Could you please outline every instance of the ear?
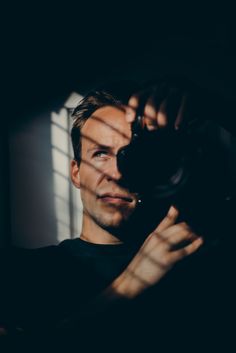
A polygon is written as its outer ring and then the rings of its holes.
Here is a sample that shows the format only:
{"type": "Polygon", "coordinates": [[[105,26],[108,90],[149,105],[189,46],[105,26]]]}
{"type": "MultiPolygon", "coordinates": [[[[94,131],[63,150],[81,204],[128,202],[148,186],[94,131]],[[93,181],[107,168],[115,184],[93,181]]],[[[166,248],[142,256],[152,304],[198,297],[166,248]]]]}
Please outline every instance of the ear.
{"type": "Polygon", "coordinates": [[[77,162],[78,161],[72,160],[71,163],[70,169],[71,179],[73,183],[76,188],[80,188],[80,179],[79,170],[79,166],[77,162]]]}

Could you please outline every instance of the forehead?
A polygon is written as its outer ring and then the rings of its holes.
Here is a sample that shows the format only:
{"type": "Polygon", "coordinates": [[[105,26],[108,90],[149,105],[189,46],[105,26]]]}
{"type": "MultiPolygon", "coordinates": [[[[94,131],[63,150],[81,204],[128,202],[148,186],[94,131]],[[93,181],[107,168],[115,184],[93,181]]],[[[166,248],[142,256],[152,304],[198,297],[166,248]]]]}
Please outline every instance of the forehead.
{"type": "Polygon", "coordinates": [[[108,106],[97,109],[85,123],[81,130],[83,144],[97,143],[102,145],[106,144],[112,147],[116,147],[116,144],[121,144],[125,145],[130,142],[131,134],[131,125],[126,121],[125,116],[125,112],[121,109],[111,106],[108,106]]]}

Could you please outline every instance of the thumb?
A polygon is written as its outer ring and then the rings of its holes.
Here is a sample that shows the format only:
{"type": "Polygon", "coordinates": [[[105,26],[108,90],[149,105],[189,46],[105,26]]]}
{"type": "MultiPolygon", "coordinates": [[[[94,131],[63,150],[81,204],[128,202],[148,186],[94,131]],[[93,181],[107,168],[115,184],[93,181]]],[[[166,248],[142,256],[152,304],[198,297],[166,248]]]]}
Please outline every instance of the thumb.
{"type": "Polygon", "coordinates": [[[179,215],[179,211],[178,210],[175,206],[171,206],[166,216],[161,222],[156,229],[157,232],[161,232],[173,225],[174,225],[179,215]]]}

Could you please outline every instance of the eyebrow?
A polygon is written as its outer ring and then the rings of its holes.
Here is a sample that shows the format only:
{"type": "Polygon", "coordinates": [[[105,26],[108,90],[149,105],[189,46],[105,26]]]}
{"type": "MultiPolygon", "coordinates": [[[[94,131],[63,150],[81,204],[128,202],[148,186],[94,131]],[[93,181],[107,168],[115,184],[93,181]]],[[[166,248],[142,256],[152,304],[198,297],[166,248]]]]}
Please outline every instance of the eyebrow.
{"type": "Polygon", "coordinates": [[[94,144],[86,151],[89,152],[90,152],[96,149],[100,149],[110,151],[112,150],[112,147],[108,145],[98,144],[94,144]]]}

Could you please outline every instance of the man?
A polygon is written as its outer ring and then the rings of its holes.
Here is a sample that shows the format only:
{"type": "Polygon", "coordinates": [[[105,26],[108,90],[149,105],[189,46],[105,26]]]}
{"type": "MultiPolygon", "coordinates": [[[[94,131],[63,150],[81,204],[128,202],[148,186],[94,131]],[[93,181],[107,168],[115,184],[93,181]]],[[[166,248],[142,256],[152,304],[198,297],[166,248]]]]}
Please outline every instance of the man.
{"type": "MultiPolygon", "coordinates": [[[[71,173],[73,184],[81,190],[81,196],[84,208],[82,230],[80,239],[95,244],[120,244],[121,240],[116,236],[117,232],[136,210],[138,202],[138,195],[130,193],[119,185],[122,178],[117,166],[117,153],[123,147],[129,144],[131,137],[131,124],[127,121],[125,105],[107,92],[93,92],[75,109],[72,137],[75,154],[75,158],[71,165],[71,173]]],[[[115,281],[112,286],[117,292],[128,297],[136,296],[147,287],[156,283],[175,263],[184,257],[196,251],[203,241],[201,237],[197,237],[185,223],[175,224],[178,216],[178,210],[172,206],[167,216],[163,221],[149,236],[141,249],[125,271],[115,281]],[[190,244],[180,250],[172,251],[172,246],[184,241],[189,240],[190,244]],[[146,255],[158,260],[163,266],[152,265],[146,255]]]]}
{"type": "MultiPolygon", "coordinates": [[[[180,296],[171,299],[170,303],[169,283],[161,280],[175,265],[197,251],[203,243],[203,238],[199,236],[184,222],[178,222],[179,210],[172,205],[165,218],[154,227],[150,233],[145,234],[142,245],[129,243],[129,237],[135,238],[131,231],[139,233],[133,224],[134,216],[139,207],[139,195],[123,187],[122,177],[117,165],[117,152],[131,141],[131,124],[134,119],[135,111],[140,105],[139,96],[130,97],[129,102],[108,90],[101,89],[88,94],[74,111],[74,122],[72,132],[72,139],[75,157],[71,164],[71,178],[75,186],[80,189],[84,209],[82,230],[80,238],[73,240],[66,240],[57,247],[6,254],[9,267],[3,282],[3,290],[8,284],[11,289],[10,300],[3,292],[1,302],[6,302],[5,313],[7,327],[30,331],[31,326],[42,335],[45,329],[51,334],[51,330],[60,322],[60,328],[55,334],[53,342],[60,340],[58,332],[65,334],[65,341],[68,342],[68,330],[72,332],[78,344],[86,343],[90,336],[96,337],[95,347],[104,329],[112,337],[119,327],[124,335],[130,312],[135,313],[130,329],[130,334],[133,339],[137,328],[141,326],[144,338],[148,337],[142,320],[137,320],[137,308],[141,310],[140,306],[130,306],[130,298],[139,305],[149,292],[156,295],[147,298],[155,313],[159,308],[159,319],[164,320],[163,306],[171,305],[172,309],[179,305],[180,296]],[[153,298],[157,298],[154,288],[160,293],[157,305],[153,305],[153,298]],[[17,269],[9,260],[9,255],[11,260],[17,261],[17,269]],[[167,300],[164,305],[160,301],[166,296],[167,300]],[[13,305],[9,315],[9,301],[13,305]],[[15,292],[18,297],[15,304],[15,292]],[[114,327],[114,331],[109,331],[110,327],[114,327]],[[71,293],[76,300],[71,300],[71,293]],[[164,284],[157,287],[158,282],[164,284]]],[[[184,108],[184,96],[180,100],[175,119],[169,117],[165,107],[169,107],[163,98],[158,106],[153,104],[152,96],[149,92],[144,109],[144,124],[148,129],[163,128],[170,123],[178,127],[182,120],[184,108]]],[[[168,322],[173,322],[176,313],[168,310],[168,322]]],[[[150,322],[147,326],[153,336],[153,328],[150,322]]],[[[186,277],[190,280],[192,273],[188,272],[186,277]]],[[[196,267],[192,274],[196,277],[196,267]]],[[[174,289],[178,288],[174,279],[174,289]]]]}
{"type": "MultiPolygon", "coordinates": [[[[123,176],[118,167],[117,155],[121,148],[130,143],[132,133],[131,128],[137,114],[142,109],[143,125],[147,130],[164,129],[172,124],[177,129],[181,129],[182,125],[191,124],[199,112],[192,99],[190,107],[192,115],[188,116],[189,112],[189,98],[182,89],[171,87],[162,95],[156,87],[141,91],[137,94],[124,96],[125,87],[123,85],[121,97],[117,91],[117,87],[113,90],[100,89],[89,93],[74,111],[73,118],[72,140],[74,149],[74,159],[71,164],[71,178],[75,186],[80,189],[84,209],[82,230],[79,242],[82,247],[86,246],[90,262],[95,253],[94,269],[103,278],[109,278],[108,285],[84,310],[94,323],[83,324],[83,331],[95,338],[95,347],[105,331],[106,342],[110,343],[109,348],[128,351],[135,350],[148,351],[162,349],[169,351],[180,348],[185,351],[184,343],[188,347],[187,351],[199,351],[203,343],[213,346],[212,337],[221,327],[215,315],[221,315],[221,305],[214,311],[218,295],[222,298],[222,294],[218,287],[219,282],[216,273],[225,267],[218,262],[218,250],[207,251],[198,257],[196,252],[203,245],[203,237],[197,235],[187,223],[178,221],[180,214],[178,209],[172,205],[164,219],[156,224],[150,233],[148,223],[141,246],[136,223],[135,213],[142,217],[141,223],[145,223],[149,216],[141,212],[150,212],[148,208],[139,212],[140,200],[138,193],[132,193],[124,187],[123,176]],[[107,260],[105,267],[99,266],[99,251],[105,251],[107,260]],[[188,255],[195,254],[188,260],[188,255]],[[93,313],[98,313],[95,320],[93,313]],[[192,345],[192,340],[199,341],[192,345]],[[184,339],[180,339],[184,331],[184,339]]],[[[225,232],[228,226],[224,222],[225,232]]],[[[100,346],[105,349],[103,341],[100,346]]],[[[78,322],[76,318],[74,328],[78,322]]]]}

